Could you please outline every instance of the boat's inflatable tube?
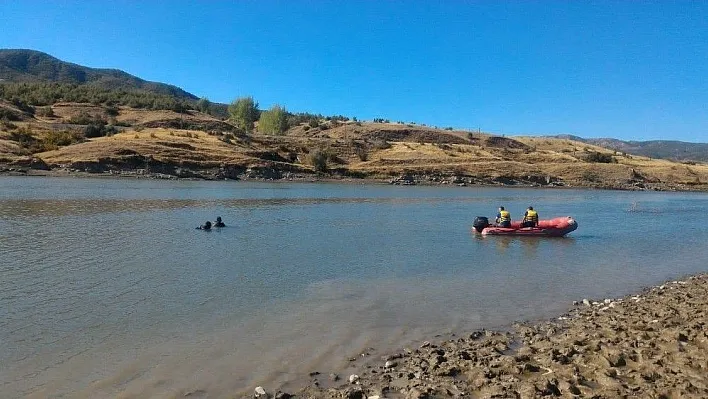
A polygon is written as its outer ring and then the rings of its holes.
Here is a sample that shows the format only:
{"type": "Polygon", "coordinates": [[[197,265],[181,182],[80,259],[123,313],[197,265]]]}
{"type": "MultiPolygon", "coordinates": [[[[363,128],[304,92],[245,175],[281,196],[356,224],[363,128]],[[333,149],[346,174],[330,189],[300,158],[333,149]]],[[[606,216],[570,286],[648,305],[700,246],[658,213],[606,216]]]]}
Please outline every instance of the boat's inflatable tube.
{"type": "Polygon", "coordinates": [[[477,217],[474,222],[473,226],[473,230],[483,235],[508,235],[531,236],[538,236],[561,237],[577,229],[578,224],[572,217],[568,216],[544,220],[540,220],[537,227],[521,227],[521,221],[512,222],[511,227],[507,228],[503,227],[492,226],[488,224],[488,219],[484,217],[477,217]]]}

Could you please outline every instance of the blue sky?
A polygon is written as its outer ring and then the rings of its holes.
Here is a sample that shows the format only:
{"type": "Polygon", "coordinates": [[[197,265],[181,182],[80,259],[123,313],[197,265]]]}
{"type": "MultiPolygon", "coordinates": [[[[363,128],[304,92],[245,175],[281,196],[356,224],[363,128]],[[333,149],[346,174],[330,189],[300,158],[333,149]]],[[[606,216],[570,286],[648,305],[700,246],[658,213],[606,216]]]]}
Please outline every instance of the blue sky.
{"type": "Polygon", "coordinates": [[[174,84],[213,101],[228,102],[242,95],[252,95],[263,109],[277,103],[289,110],[352,116],[369,120],[376,117],[508,134],[548,134],[569,133],[587,137],[613,137],[625,139],[669,139],[708,142],[708,1],[543,2],[539,1],[496,2],[488,1],[249,1],[232,2],[202,1],[0,1],[0,48],[28,48],[44,51],[60,59],[88,66],[118,68],[145,79],[174,84]]]}

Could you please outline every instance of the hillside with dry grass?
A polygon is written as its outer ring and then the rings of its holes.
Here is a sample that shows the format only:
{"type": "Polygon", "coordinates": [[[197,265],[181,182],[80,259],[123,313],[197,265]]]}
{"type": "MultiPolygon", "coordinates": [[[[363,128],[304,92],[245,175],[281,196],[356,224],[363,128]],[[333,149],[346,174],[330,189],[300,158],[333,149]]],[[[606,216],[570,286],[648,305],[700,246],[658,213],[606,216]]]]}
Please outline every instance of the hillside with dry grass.
{"type": "Polygon", "coordinates": [[[44,107],[31,114],[7,102],[0,102],[0,111],[17,116],[10,120],[6,117],[0,120],[0,163],[6,172],[31,173],[35,170],[124,175],[145,175],[157,177],[187,177],[213,179],[260,178],[268,179],[322,177],[341,178],[345,177],[379,179],[401,184],[480,184],[595,187],[630,189],[689,189],[704,190],[708,187],[708,165],[694,162],[681,163],[630,155],[568,139],[537,137],[501,137],[488,134],[446,130],[410,124],[321,120],[292,126],[280,136],[241,132],[226,121],[192,110],[179,113],[168,110],[152,110],[79,103],[59,103],[44,107]]]}

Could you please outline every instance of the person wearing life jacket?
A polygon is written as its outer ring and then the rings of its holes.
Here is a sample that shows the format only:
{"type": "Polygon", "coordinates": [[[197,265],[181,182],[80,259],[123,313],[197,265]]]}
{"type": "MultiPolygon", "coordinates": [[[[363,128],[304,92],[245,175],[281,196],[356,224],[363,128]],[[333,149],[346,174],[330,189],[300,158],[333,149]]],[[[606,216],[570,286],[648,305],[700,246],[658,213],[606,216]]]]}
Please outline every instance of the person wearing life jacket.
{"type": "Polygon", "coordinates": [[[220,216],[218,217],[217,217],[215,222],[214,222],[213,226],[218,228],[225,227],[225,225],[222,220],[220,216]]]}
{"type": "Polygon", "coordinates": [[[529,206],[526,211],[522,222],[522,227],[536,227],[538,224],[538,213],[534,210],[532,206],[529,206]]]}
{"type": "Polygon", "coordinates": [[[502,206],[499,207],[499,213],[497,214],[496,221],[495,219],[496,223],[499,227],[511,227],[511,219],[510,212],[505,210],[506,209],[502,206]]]}

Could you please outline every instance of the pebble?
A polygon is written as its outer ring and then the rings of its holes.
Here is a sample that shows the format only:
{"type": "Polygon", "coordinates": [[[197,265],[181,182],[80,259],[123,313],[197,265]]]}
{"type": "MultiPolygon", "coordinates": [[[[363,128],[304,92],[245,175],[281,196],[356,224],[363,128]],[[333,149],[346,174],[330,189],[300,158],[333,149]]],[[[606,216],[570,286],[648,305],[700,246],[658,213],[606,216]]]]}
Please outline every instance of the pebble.
{"type": "Polygon", "coordinates": [[[348,379],[351,384],[354,384],[358,382],[360,378],[358,375],[354,374],[353,374],[349,376],[349,379],[348,379]]]}
{"type": "Polygon", "coordinates": [[[255,397],[258,398],[267,398],[268,395],[265,390],[262,386],[259,386],[255,388],[255,397]]]}
{"type": "Polygon", "coordinates": [[[591,304],[589,300],[587,299],[583,299],[582,301],[583,305],[587,306],[591,306],[591,304]]]}
{"type": "Polygon", "coordinates": [[[396,367],[397,363],[394,361],[386,361],[385,365],[383,366],[386,368],[391,368],[396,367]]]}

